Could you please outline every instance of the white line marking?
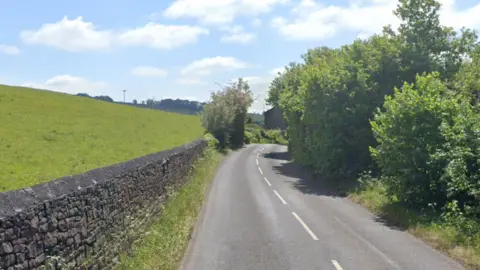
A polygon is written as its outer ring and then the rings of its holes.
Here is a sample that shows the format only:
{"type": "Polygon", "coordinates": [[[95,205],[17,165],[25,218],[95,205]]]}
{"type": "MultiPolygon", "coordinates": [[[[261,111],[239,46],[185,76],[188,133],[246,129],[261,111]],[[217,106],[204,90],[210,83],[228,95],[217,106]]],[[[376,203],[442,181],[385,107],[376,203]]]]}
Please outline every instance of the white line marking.
{"type": "Polygon", "coordinates": [[[352,234],[357,237],[357,238],[363,242],[375,252],[378,254],[386,261],[391,265],[395,267],[396,269],[400,269],[400,267],[384,253],[381,251],[368,241],[366,240],[357,233],[346,224],[338,218],[339,217],[334,216],[334,219],[352,234]]]}
{"type": "Polygon", "coordinates": [[[276,190],[273,190],[277,197],[280,199],[283,204],[287,204],[287,203],[276,190]]]}
{"type": "Polygon", "coordinates": [[[340,265],[336,260],[331,260],[332,263],[337,270],[343,270],[343,269],[340,265]]]}
{"type": "Polygon", "coordinates": [[[260,152],[262,152],[264,150],[263,146],[259,151],[260,152]]]}
{"type": "Polygon", "coordinates": [[[258,152],[256,157],[257,157],[258,160],[259,156],[259,154],[258,152]]]}
{"type": "Polygon", "coordinates": [[[310,235],[314,240],[318,240],[317,236],[313,233],[310,229],[303,221],[295,212],[292,212],[292,213],[294,216],[301,224],[304,228],[310,235]]]}
{"type": "Polygon", "coordinates": [[[269,186],[273,186],[271,184],[265,176],[264,179],[269,186]]]}
{"type": "Polygon", "coordinates": [[[256,159],[256,163],[258,167],[259,164],[258,159],[256,159]]]}
{"type": "Polygon", "coordinates": [[[263,172],[259,166],[258,169],[263,176],[263,172]]]}

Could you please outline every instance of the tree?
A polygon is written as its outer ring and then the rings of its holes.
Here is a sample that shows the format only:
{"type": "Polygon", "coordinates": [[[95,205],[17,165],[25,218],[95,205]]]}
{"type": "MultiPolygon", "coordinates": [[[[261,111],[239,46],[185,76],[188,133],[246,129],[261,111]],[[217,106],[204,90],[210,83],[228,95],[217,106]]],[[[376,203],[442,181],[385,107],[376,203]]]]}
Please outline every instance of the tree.
{"type": "Polygon", "coordinates": [[[113,102],[113,99],[111,97],[102,95],[100,96],[95,96],[94,99],[102,100],[105,101],[109,102],[113,102]]]}
{"type": "Polygon", "coordinates": [[[405,84],[401,90],[397,89],[394,95],[387,97],[382,109],[377,112],[371,124],[378,144],[375,148],[371,148],[372,154],[382,169],[384,180],[389,192],[403,202],[422,207],[435,206],[438,210],[455,203],[463,213],[478,219],[480,212],[480,203],[476,198],[480,193],[480,165],[477,160],[480,155],[480,115],[474,111],[469,99],[448,88],[439,79],[438,72],[432,75],[418,76],[415,84],[405,84]]]}
{"type": "Polygon", "coordinates": [[[77,96],[86,97],[91,98],[91,96],[86,93],[78,93],[77,96]]]}
{"type": "Polygon", "coordinates": [[[237,81],[231,82],[220,91],[211,93],[211,101],[205,105],[201,115],[202,124],[206,130],[214,135],[219,141],[221,147],[225,147],[229,145],[233,147],[238,147],[243,145],[244,139],[245,119],[248,109],[253,102],[252,94],[249,87],[248,83],[241,78],[240,77],[237,81]]]}
{"type": "Polygon", "coordinates": [[[439,72],[443,80],[451,80],[462,64],[464,55],[470,55],[476,47],[477,34],[474,30],[462,29],[460,35],[451,28],[440,25],[439,11],[441,4],[435,0],[400,0],[397,8],[394,13],[402,22],[398,30],[405,44],[404,56],[404,60],[413,77],[424,72],[439,72]]]}
{"type": "Polygon", "coordinates": [[[153,107],[155,102],[154,101],[153,99],[147,99],[146,104],[148,107],[153,107]]]}
{"type": "Polygon", "coordinates": [[[131,102],[135,105],[139,104],[137,103],[139,102],[135,99],[131,102]]]}

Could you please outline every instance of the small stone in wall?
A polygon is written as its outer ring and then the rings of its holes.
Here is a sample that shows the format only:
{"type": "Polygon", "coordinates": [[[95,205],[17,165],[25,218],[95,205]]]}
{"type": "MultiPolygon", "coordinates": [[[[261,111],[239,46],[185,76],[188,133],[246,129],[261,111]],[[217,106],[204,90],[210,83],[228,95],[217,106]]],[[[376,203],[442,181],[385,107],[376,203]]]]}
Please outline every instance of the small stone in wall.
{"type": "Polygon", "coordinates": [[[0,255],[12,253],[13,251],[13,247],[11,243],[9,242],[3,242],[1,246],[0,247],[0,255]]]}
{"type": "Polygon", "coordinates": [[[27,251],[27,246],[23,244],[18,244],[14,246],[14,253],[22,253],[26,251],[27,251]]]}
{"type": "Polygon", "coordinates": [[[24,253],[18,253],[16,254],[17,262],[18,263],[20,263],[21,264],[26,261],[26,258],[24,253]]]}
{"type": "Polygon", "coordinates": [[[15,264],[15,256],[14,254],[11,254],[7,255],[0,260],[3,260],[3,264],[5,268],[11,266],[15,264]]]}
{"type": "Polygon", "coordinates": [[[35,228],[34,229],[38,228],[39,220],[39,219],[36,215],[30,222],[30,224],[31,228],[35,228]]]}

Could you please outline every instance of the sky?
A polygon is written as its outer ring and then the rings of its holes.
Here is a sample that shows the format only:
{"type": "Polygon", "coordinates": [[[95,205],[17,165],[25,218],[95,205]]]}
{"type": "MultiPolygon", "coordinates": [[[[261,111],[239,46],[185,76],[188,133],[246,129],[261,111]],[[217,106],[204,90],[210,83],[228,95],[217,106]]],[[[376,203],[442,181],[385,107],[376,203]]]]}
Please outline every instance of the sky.
{"type": "MultiPolygon", "coordinates": [[[[381,31],[384,25],[398,26],[399,22],[393,14],[398,1],[392,0],[184,0],[165,1],[89,0],[75,1],[53,0],[34,1],[18,0],[12,1],[0,0],[0,84],[19,85],[74,94],[107,95],[118,101],[123,101],[123,90],[126,90],[126,101],[139,100],[173,98],[208,101],[211,91],[220,90],[220,86],[235,78],[242,77],[248,80],[255,98],[251,111],[260,112],[267,108],[263,102],[270,83],[277,72],[290,62],[300,60],[300,56],[310,48],[321,46],[337,47],[381,31]]],[[[480,30],[480,2],[472,0],[442,0],[441,23],[458,29],[465,27],[480,30]]]]}

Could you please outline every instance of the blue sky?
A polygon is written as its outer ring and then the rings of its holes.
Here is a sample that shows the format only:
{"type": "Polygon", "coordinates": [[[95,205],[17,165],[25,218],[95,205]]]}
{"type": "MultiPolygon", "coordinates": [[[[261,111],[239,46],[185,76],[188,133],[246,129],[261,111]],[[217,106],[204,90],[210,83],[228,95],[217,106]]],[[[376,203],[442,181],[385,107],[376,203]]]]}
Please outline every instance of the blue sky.
{"type": "MultiPolygon", "coordinates": [[[[101,0],[66,1],[54,0],[34,1],[18,0],[0,2],[0,84],[22,85],[70,93],[85,92],[94,95],[106,94],[117,100],[123,100],[122,90],[127,89],[127,100],[138,99],[186,98],[202,101],[208,100],[210,91],[219,89],[216,83],[223,84],[236,77],[247,77],[257,98],[252,110],[260,111],[264,108],[263,100],[274,73],[292,61],[296,61],[309,48],[323,45],[334,47],[347,43],[358,37],[364,37],[379,31],[386,24],[398,25],[398,22],[391,12],[396,6],[396,0],[342,0],[338,1],[290,0],[201,0],[151,1],[101,0]]],[[[457,28],[464,26],[480,30],[480,2],[471,0],[441,0],[444,5],[441,13],[442,23],[457,28]]]]}

